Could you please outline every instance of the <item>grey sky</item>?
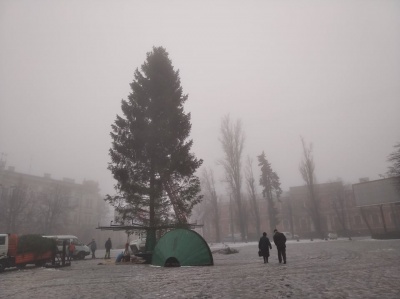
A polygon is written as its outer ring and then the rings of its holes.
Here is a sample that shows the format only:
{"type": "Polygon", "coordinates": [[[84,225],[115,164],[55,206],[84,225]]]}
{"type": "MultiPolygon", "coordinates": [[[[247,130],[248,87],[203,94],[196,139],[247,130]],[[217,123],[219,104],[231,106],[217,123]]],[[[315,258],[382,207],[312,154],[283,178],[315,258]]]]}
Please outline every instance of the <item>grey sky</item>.
{"type": "Polygon", "coordinates": [[[283,188],[303,184],[298,168],[301,158],[301,136],[314,145],[317,181],[324,182],[340,177],[353,184],[361,177],[375,179],[387,170],[386,158],[400,138],[400,1],[60,1],[10,1],[0,0],[0,152],[8,153],[7,162],[18,171],[38,175],[48,172],[55,178],[70,177],[79,182],[84,178],[98,181],[103,193],[112,192],[113,179],[107,169],[110,126],[120,111],[120,101],[127,98],[135,69],[141,66],[153,45],[166,47],[175,68],[180,70],[182,88],[190,96],[185,110],[192,113],[193,150],[206,166],[214,168],[219,180],[221,171],[215,162],[223,156],[218,140],[221,118],[229,113],[232,119],[241,118],[246,135],[244,154],[255,158],[264,150],[273,168],[281,178],[283,188]]]}

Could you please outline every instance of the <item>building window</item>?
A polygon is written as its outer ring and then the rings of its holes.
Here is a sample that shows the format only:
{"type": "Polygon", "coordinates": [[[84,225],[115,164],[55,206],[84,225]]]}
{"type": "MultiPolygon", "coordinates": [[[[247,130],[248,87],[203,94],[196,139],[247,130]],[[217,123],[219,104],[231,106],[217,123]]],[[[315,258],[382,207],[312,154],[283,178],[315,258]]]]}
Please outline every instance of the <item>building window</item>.
{"type": "Polygon", "coordinates": [[[354,218],[354,222],[356,226],[361,226],[361,217],[358,215],[357,214],[354,218]]]}
{"type": "Polygon", "coordinates": [[[379,217],[377,214],[372,214],[372,221],[374,225],[378,225],[380,224],[379,217]]]}
{"type": "Polygon", "coordinates": [[[396,224],[396,220],[395,217],[396,217],[395,213],[390,213],[390,219],[392,224],[396,224]]]}

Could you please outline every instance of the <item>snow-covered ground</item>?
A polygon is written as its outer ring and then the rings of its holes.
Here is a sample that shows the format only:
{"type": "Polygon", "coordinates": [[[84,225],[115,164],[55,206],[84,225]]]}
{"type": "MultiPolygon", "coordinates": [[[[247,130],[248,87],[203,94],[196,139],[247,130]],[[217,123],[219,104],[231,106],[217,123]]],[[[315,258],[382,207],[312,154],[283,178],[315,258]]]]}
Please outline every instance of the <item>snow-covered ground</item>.
{"type": "MultiPolygon", "coordinates": [[[[225,247],[228,246],[232,248],[239,248],[245,246],[258,246],[258,242],[226,242],[222,243],[209,243],[209,247],[212,249],[220,249],[225,247]]],[[[287,240],[287,244],[298,244],[311,243],[326,242],[342,240],[343,241],[348,240],[348,238],[338,238],[337,240],[333,240],[313,239],[314,240],[306,239],[300,239],[299,241],[295,240],[287,240]]],[[[368,237],[359,237],[357,238],[353,238],[353,240],[362,241],[375,241],[375,240],[368,237]]],[[[274,246],[274,244],[272,238],[269,238],[272,245],[274,246]]]]}
{"type": "MultiPolygon", "coordinates": [[[[0,275],[0,298],[109,298],[396,298],[400,298],[400,240],[341,239],[332,241],[316,240],[287,241],[288,265],[278,264],[275,246],[271,251],[270,263],[264,264],[257,254],[257,242],[227,244],[231,247],[238,249],[238,253],[229,255],[213,254],[215,266],[173,268],[153,267],[141,264],[115,265],[114,260],[90,259],[74,262],[71,267],[57,269],[35,268],[7,271],[0,275]]],[[[223,244],[211,244],[211,250],[222,248],[223,244]]],[[[104,251],[98,250],[97,257],[103,256],[104,251]]],[[[113,250],[114,257],[120,250],[113,250]]]]}

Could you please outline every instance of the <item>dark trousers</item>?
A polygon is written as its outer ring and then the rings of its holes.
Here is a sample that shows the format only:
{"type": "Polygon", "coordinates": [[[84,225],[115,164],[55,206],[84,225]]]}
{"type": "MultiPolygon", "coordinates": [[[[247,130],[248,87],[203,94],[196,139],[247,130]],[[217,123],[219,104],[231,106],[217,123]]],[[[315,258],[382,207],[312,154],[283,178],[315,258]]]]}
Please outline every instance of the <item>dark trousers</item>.
{"type": "Polygon", "coordinates": [[[264,260],[264,263],[268,263],[268,256],[263,256],[264,260]]]}
{"type": "Polygon", "coordinates": [[[105,259],[110,259],[110,249],[106,249],[105,259]]]}
{"type": "Polygon", "coordinates": [[[284,263],[286,263],[286,248],[277,248],[278,254],[279,263],[281,263],[282,262],[282,258],[284,263]]]}
{"type": "Polygon", "coordinates": [[[96,258],[95,255],[95,250],[92,250],[92,259],[95,258],[96,258]]]}

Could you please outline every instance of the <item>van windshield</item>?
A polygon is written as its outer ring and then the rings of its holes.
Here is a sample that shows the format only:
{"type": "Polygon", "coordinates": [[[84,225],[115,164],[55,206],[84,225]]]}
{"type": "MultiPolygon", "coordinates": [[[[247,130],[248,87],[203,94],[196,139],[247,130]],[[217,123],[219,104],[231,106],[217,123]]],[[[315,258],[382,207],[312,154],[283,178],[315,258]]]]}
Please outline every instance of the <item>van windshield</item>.
{"type": "Polygon", "coordinates": [[[84,245],[79,239],[75,238],[70,239],[68,238],[53,238],[56,239],[56,242],[58,246],[62,246],[64,241],[66,242],[66,245],[69,245],[71,241],[76,245],[78,246],[82,246],[84,245]]]}
{"type": "Polygon", "coordinates": [[[83,246],[84,244],[78,239],[72,239],[73,243],[76,245],[83,246]]]}

